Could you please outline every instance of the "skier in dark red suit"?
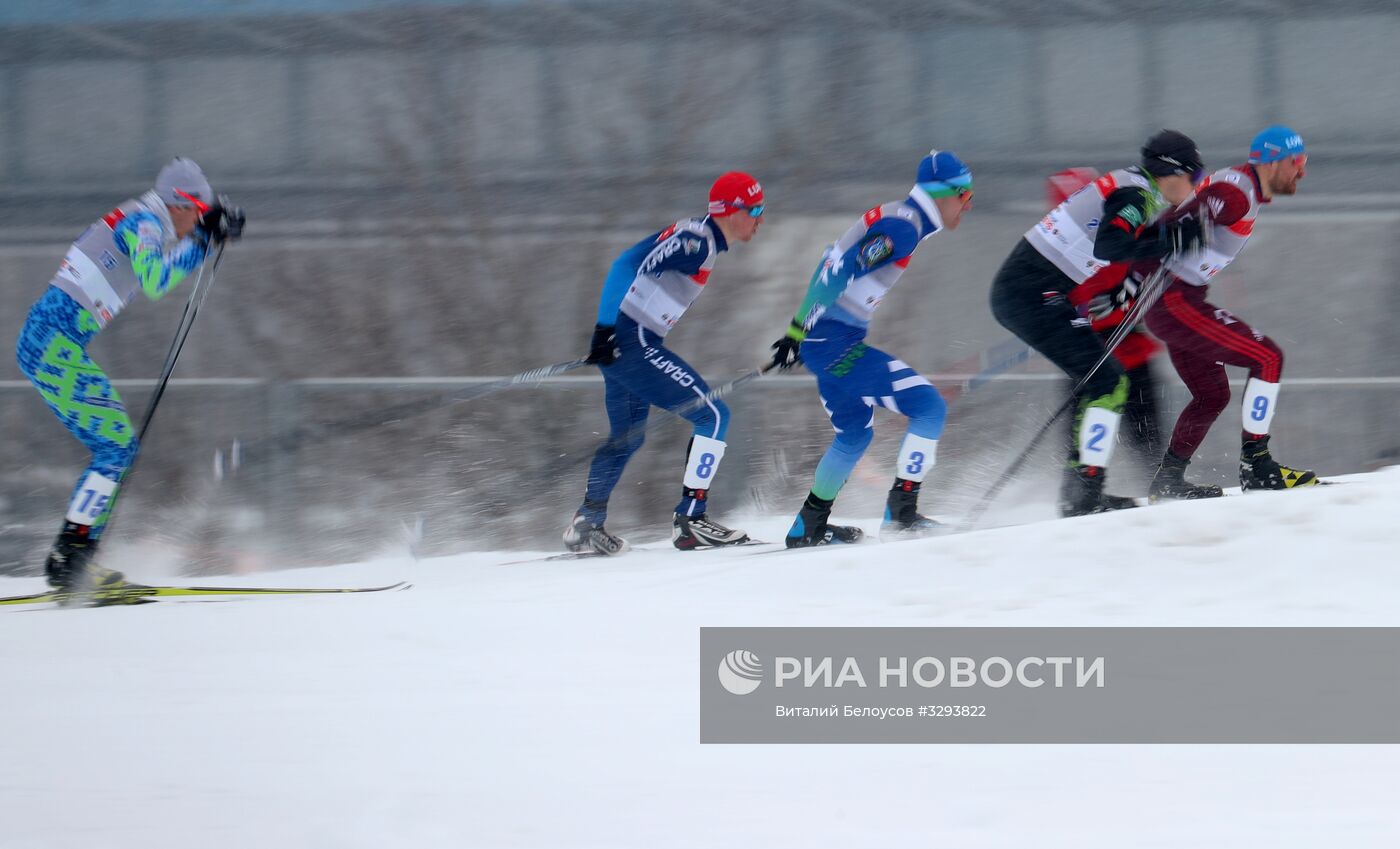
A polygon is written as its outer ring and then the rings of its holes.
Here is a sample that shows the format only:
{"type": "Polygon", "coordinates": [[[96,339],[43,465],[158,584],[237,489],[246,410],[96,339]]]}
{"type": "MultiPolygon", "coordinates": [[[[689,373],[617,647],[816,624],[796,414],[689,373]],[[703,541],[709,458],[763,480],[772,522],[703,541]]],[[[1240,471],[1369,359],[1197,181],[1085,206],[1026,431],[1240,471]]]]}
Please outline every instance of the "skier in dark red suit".
{"type": "Polygon", "coordinates": [[[1277,343],[1238,317],[1206,300],[1210,280],[1238,256],[1250,235],[1261,207],[1280,195],[1293,195],[1304,175],[1307,157],[1301,136],[1289,128],[1277,125],[1264,129],[1252,142],[1247,163],[1211,173],[1197,189],[1197,202],[1210,225],[1206,247],[1199,256],[1168,260],[1171,276],[1162,297],[1145,315],[1147,328],[1165,343],[1171,360],[1193,398],[1179,416],[1161,466],[1149,489],[1151,500],[1214,497],[1222,494],[1220,487],[1185,481],[1184,471],[1207,432],[1231,399],[1225,365],[1249,368],[1242,408],[1241,486],[1244,490],[1293,488],[1318,483],[1315,472],[1279,465],[1269,451],[1269,432],[1276,406],[1284,356],[1277,343]]]}

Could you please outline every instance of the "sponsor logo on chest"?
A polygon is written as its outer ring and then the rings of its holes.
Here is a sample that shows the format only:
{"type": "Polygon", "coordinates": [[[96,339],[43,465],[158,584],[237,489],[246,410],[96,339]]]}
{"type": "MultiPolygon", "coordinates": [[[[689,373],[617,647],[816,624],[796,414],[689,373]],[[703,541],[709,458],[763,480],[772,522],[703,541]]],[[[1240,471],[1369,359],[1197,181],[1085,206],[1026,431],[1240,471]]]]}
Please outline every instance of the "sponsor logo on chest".
{"type": "Polygon", "coordinates": [[[659,265],[682,249],[687,255],[697,253],[701,248],[700,240],[693,237],[673,236],[653,250],[644,261],[639,271],[646,274],[654,274],[659,265]]]}

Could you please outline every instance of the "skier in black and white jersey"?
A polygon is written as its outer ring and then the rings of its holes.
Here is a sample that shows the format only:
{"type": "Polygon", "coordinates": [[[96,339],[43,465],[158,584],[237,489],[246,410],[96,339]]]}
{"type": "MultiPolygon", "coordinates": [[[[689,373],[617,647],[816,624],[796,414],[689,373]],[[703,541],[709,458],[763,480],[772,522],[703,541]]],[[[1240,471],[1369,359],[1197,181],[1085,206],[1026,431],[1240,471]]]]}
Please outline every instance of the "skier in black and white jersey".
{"type": "MultiPolygon", "coordinates": [[[[1069,299],[1068,292],[1114,263],[1156,258],[1196,250],[1205,232],[1199,216],[1167,217],[1169,209],[1187,200],[1206,173],[1196,143],[1180,132],[1165,129],[1146,141],[1139,165],[1111,171],[1084,187],[1043,217],[1016,246],[994,278],[990,307],[1000,323],[1063,370],[1076,383],[1088,376],[1075,411],[1073,445],[1059,499],[1060,515],[1073,516],[1135,506],[1133,500],[1104,494],[1104,479],[1128,393],[1128,381],[1120,364],[1110,357],[1090,375],[1105,353],[1105,345],[1069,299]]],[[[1126,277],[1110,298],[1125,302],[1134,294],[1132,279],[1126,277]]]]}

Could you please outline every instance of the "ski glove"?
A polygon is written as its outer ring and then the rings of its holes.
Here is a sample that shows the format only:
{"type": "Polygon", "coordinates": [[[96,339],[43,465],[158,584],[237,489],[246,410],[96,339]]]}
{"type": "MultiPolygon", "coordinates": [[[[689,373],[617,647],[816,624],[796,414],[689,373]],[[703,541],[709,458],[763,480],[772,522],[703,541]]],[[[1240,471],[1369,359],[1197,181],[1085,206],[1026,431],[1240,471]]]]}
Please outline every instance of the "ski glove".
{"type": "Polygon", "coordinates": [[[617,358],[619,352],[616,346],[615,327],[598,324],[595,328],[592,339],[589,355],[584,361],[588,364],[602,366],[611,365],[617,358]]]}
{"type": "Polygon", "coordinates": [[[1141,281],[1132,274],[1128,274],[1118,286],[1091,299],[1085,304],[1089,316],[1096,321],[1101,321],[1112,315],[1115,311],[1125,313],[1131,309],[1138,293],[1141,281]]]}
{"type": "Polygon", "coordinates": [[[227,196],[220,195],[214,204],[199,218],[199,225],[212,241],[234,241],[241,237],[246,218],[243,208],[231,204],[227,196]]]}
{"type": "Polygon", "coordinates": [[[1208,234],[1209,222],[1198,215],[1192,214],[1165,225],[1165,236],[1170,241],[1172,255],[1177,256],[1202,249],[1208,244],[1208,234]]]}
{"type": "Polygon", "coordinates": [[[776,341],[770,346],[774,352],[771,367],[785,371],[801,363],[800,346],[805,334],[804,330],[795,320],[790,325],[784,337],[776,341]]]}

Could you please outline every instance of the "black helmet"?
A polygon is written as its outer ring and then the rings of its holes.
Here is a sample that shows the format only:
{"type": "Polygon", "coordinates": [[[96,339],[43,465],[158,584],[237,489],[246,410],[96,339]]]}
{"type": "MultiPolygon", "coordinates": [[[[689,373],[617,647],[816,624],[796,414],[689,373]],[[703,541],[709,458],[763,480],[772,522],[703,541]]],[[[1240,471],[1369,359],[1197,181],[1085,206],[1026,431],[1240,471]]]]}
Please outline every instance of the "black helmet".
{"type": "Polygon", "coordinates": [[[1178,174],[1184,174],[1195,180],[1200,172],[1204,171],[1204,164],[1196,144],[1191,138],[1175,130],[1165,129],[1150,137],[1141,151],[1142,167],[1153,176],[1168,176],[1178,174]]]}

